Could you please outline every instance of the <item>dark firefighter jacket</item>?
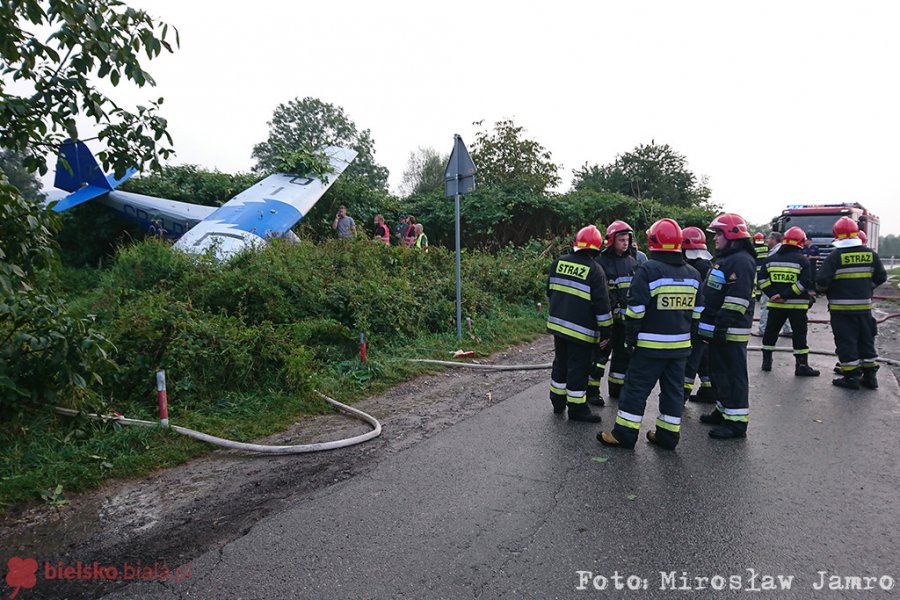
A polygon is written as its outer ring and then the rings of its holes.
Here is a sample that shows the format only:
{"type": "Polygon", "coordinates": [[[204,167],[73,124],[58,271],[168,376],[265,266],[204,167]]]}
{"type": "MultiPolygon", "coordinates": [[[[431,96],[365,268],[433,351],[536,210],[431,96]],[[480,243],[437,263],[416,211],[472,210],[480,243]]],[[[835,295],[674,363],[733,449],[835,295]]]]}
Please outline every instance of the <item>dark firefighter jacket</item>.
{"type": "Polygon", "coordinates": [[[619,319],[624,319],[627,302],[627,297],[634,273],[638,266],[638,262],[632,251],[620,256],[616,253],[613,247],[607,247],[596,260],[602,267],[606,276],[609,288],[610,303],[613,310],[614,318],[619,319]]]}
{"type": "Polygon", "coordinates": [[[730,244],[713,263],[702,290],[703,306],[696,311],[700,313],[699,334],[708,338],[719,337],[728,341],[741,342],[749,341],[754,306],[753,293],[756,271],[755,257],[742,246],[730,244]]]}
{"type": "Polygon", "coordinates": [[[770,298],[779,294],[783,299],[779,302],[769,301],[769,308],[800,309],[808,309],[810,305],[810,298],[809,291],[814,289],[811,266],[808,259],[804,256],[800,248],[790,245],[782,245],[774,255],[768,257],[759,272],[758,287],[770,298]]]}
{"type": "Polygon", "coordinates": [[[592,344],[608,338],[612,320],[606,278],[602,269],[585,250],[568,254],[554,261],[551,265],[548,278],[547,291],[550,306],[547,327],[556,336],[592,344]]]}
{"type": "Polygon", "coordinates": [[[695,258],[693,259],[685,259],[685,262],[696,269],[700,276],[701,285],[704,281],[711,267],[711,263],[709,260],[702,258],[695,258]]]}
{"type": "Polygon", "coordinates": [[[686,264],[681,253],[651,252],[649,260],[638,268],[630,286],[627,300],[626,327],[628,343],[657,355],[673,357],[688,356],[691,351],[691,328],[693,311],[697,305],[701,277],[695,268],[686,264]]]}
{"type": "Polygon", "coordinates": [[[866,311],[871,310],[873,289],[886,281],[886,271],[877,253],[866,246],[859,245],[850,247],[833,249],[824,261],[818,271],[816,281],[818,288],[828,295],[828,307],[830,311],[866,311]]]}

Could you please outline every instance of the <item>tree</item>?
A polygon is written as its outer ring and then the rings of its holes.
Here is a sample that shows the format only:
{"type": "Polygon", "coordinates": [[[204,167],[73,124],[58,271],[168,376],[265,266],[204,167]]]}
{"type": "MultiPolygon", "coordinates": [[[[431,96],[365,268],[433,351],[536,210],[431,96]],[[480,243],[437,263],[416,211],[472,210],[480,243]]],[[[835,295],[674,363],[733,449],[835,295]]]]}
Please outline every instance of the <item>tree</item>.
{"type": "Polygon", "coordinates": [[[358,178],[374,189],[387,190],[388,170],[374,161],[374,142],[368,129],[360,131],[345,113],[343,108],[311,97],[301,99],[297,98],[277,107],[269,124],[269,135],[266,141],[255,145],[252,154],[257,163],[255,170],[261,173],[276,170],[286,154],[297,153],[308,154],[328,145],[350,147],[359,154],[341,178],[358,178]]]}
{"type": "Polygon", "coordinates": [[[443,190],[444,182],[444,174],[450,155],[443,155],[433,148],[420,148],[416,151],[410,153],[406,170],[405,169],[400,187],[400,195],[407,196],[431,192],[435,190],[443,190]]]}
{"type": "Polygon", "coordinates": [[[575,172],[574,189],[592,189],[598,191],[616,192],[639,198],[652,198],[674,206],[687,207],[703,204],[710,198],[706,177],[697,178],[687,167],[687,159],[667,145],[657,145],[652,139],[650,144],[638,146],[632,151],[616,157],[614,162],[603,166],[586,164],[575,172]]]}
{"type": "MultiPolygon", "coordinates": [[[[493,132],[483,130],[476,133],[475,141],[472,146],[472,157],[478,171],[477,177],[480,185],[487,187],[494,187],[509,192],[520,192],[543,193],[559,184],[559,166],[552,162],[552,155],[546,148],[536,141],[524,138],[524,127],[516,126],[512,119],[496,121],[493,132]]],[[[477,121],[474,125],[481,126],[484,121],[477,121]]]]}
{"type": "Polygon", "coordinates": [[[6,177],[10,185],[18,189],[21,194],[26,200],[33,201],[37,201],[43,198],[41,191],[41,182],[32,171],[27,170],[24,166],[24,158],[19,154],[9,150],[0,149],[0,170],[6,177]]]}
{"type": "MultiPolygon", "coordinates": [[[[141,62],[141,52],[150,60],[165,50],[171,52],[169,26],[116,0],[65,1],[16,0],[0,4],[0,74],[0,146],[25,156],[24,165],[29,171],[47,172],[46,155],[67,138],[79,139],[76,116],[89,117],[98,128],[96,135],[106,148],[97,154],[104,167],[122,175],[127,168],[147,164],[154,168],[171,153],[171,139],[166,130],[166,121],[156,112],[163,98],[136,107],[136,113],[125,109],[96,87],[97,80],[108,80],[115,87],[125,78],[140,87],[156,84],[141,62]],[[45,38],[37,33],[47,31],[51,33],[45,38]],[[9,89],[8,82],[19,91],[9,89]]],[[[171,34],[178,40],[174,27],[171,34]]]]}
{"type": "MultiPolygon", "coordinates": [[[[164,49],[171,51],[168,26],[115,0],[63,1],[14,0],[0,3],[0,149],[23,155],[27,171],[47,172],[45,153],[65,138],[78,138],[76,119],[80,114],[93,120],[107,149],[98,155],[105,167],[121,175],[128,167],[148,163],[153,167],[171,152],[160,140],[170,143],[165,120],[156,114],[162,98],[130,113],[95,87],[97,81],[108,79],[115,87],[124,77],[139,86],[154,84],[139,61],[142,51],[151,60],[164,49]],[[17,91],[7,88],[9,81],[17,91]]],[[[60,395],[75,399],[85,394],[91,381],[99,382],[102,369],[109,367],[110,344],[90,328],[91,320],[70,318],[66,304],[56,295],[52,268],[57,260],[52,234],[59,221],[39,204],[25,199],[20,191],[0,175],[0,382],[0,412],[15,398],[51,400],[60,395]]]]}

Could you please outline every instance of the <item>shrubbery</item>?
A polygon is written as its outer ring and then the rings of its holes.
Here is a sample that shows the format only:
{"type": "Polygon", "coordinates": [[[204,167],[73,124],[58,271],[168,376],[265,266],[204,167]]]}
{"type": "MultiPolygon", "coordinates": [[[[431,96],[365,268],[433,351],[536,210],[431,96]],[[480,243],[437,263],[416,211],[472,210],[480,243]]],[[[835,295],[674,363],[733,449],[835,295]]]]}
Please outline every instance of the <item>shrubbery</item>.
{"type": "MultiPolygon", "coordinates": [[[[118,403],[145,405],[152,396],[153,373],[159,368],[167,369],[173,396],[203,404],[234,394],[266,389],[278,392],[301,392],[317,372],[356,355],[359,332],[365,332],[373,348],[403,345],[419,336],[455,330],[455,285],[453,253],[435,246],[428,254],[366,241],[287,244],[278,242],[261,251],[244,253],[224,265],[174,252],[166,242],[147,240],[122,249],[94,291],[77,305],[97,315],[98,327],[117,348],[118,369],[105,373],[101,395],[115,398],[118,403]]],[[[509,250],[495,255],[465,252],[463,263],[463,313],[478,318],[541,299],[548,260],[535,253],[509,250]]]]}

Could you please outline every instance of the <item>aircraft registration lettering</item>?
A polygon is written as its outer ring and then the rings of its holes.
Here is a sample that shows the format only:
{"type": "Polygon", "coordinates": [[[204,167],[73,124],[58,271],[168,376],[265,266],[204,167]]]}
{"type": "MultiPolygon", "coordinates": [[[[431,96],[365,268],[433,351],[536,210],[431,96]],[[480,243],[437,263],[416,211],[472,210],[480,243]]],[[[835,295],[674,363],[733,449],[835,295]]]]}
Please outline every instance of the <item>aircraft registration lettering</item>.
{"type": "Polygon", "coordinates": [[[696,294],[661,293],[657,297],[657,310],[693,310],[695,305],[696,294]]]}
{"type": "Polygon", "coordinates": [[[586,280],[590,270],[588,266],[583,265],[566,261],[559,261],[555,273],[575,277],[582,280],[586,280]]]}
{"type": "Polygon", "coordinates": [[[851,253],[846,253],[841,255],[841,265],[860,264],[868,264],[873,262],[873,252],[853,252],[851,253]]]}

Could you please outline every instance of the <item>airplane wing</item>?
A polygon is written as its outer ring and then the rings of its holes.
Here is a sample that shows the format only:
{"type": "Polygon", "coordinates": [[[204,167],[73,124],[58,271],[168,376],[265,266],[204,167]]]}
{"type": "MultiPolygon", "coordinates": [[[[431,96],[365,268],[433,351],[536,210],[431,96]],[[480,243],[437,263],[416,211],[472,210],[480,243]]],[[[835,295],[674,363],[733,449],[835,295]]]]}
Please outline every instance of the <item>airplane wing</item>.
{"type": "Polygon", "coordinates": [[[174,247],[188,253],[199,254],[213,251],[218,259],[228,258],[246,248],[264,246],[268,238],[285,236],[300,219],[307,214],[336,179],[356,157],[357,153],[353,150],[339,147],[328,147],[323,150],[332,169],[325,182],[315,177],[279,173],[271,175],[234,197],[183,235],[174,247]]]}

